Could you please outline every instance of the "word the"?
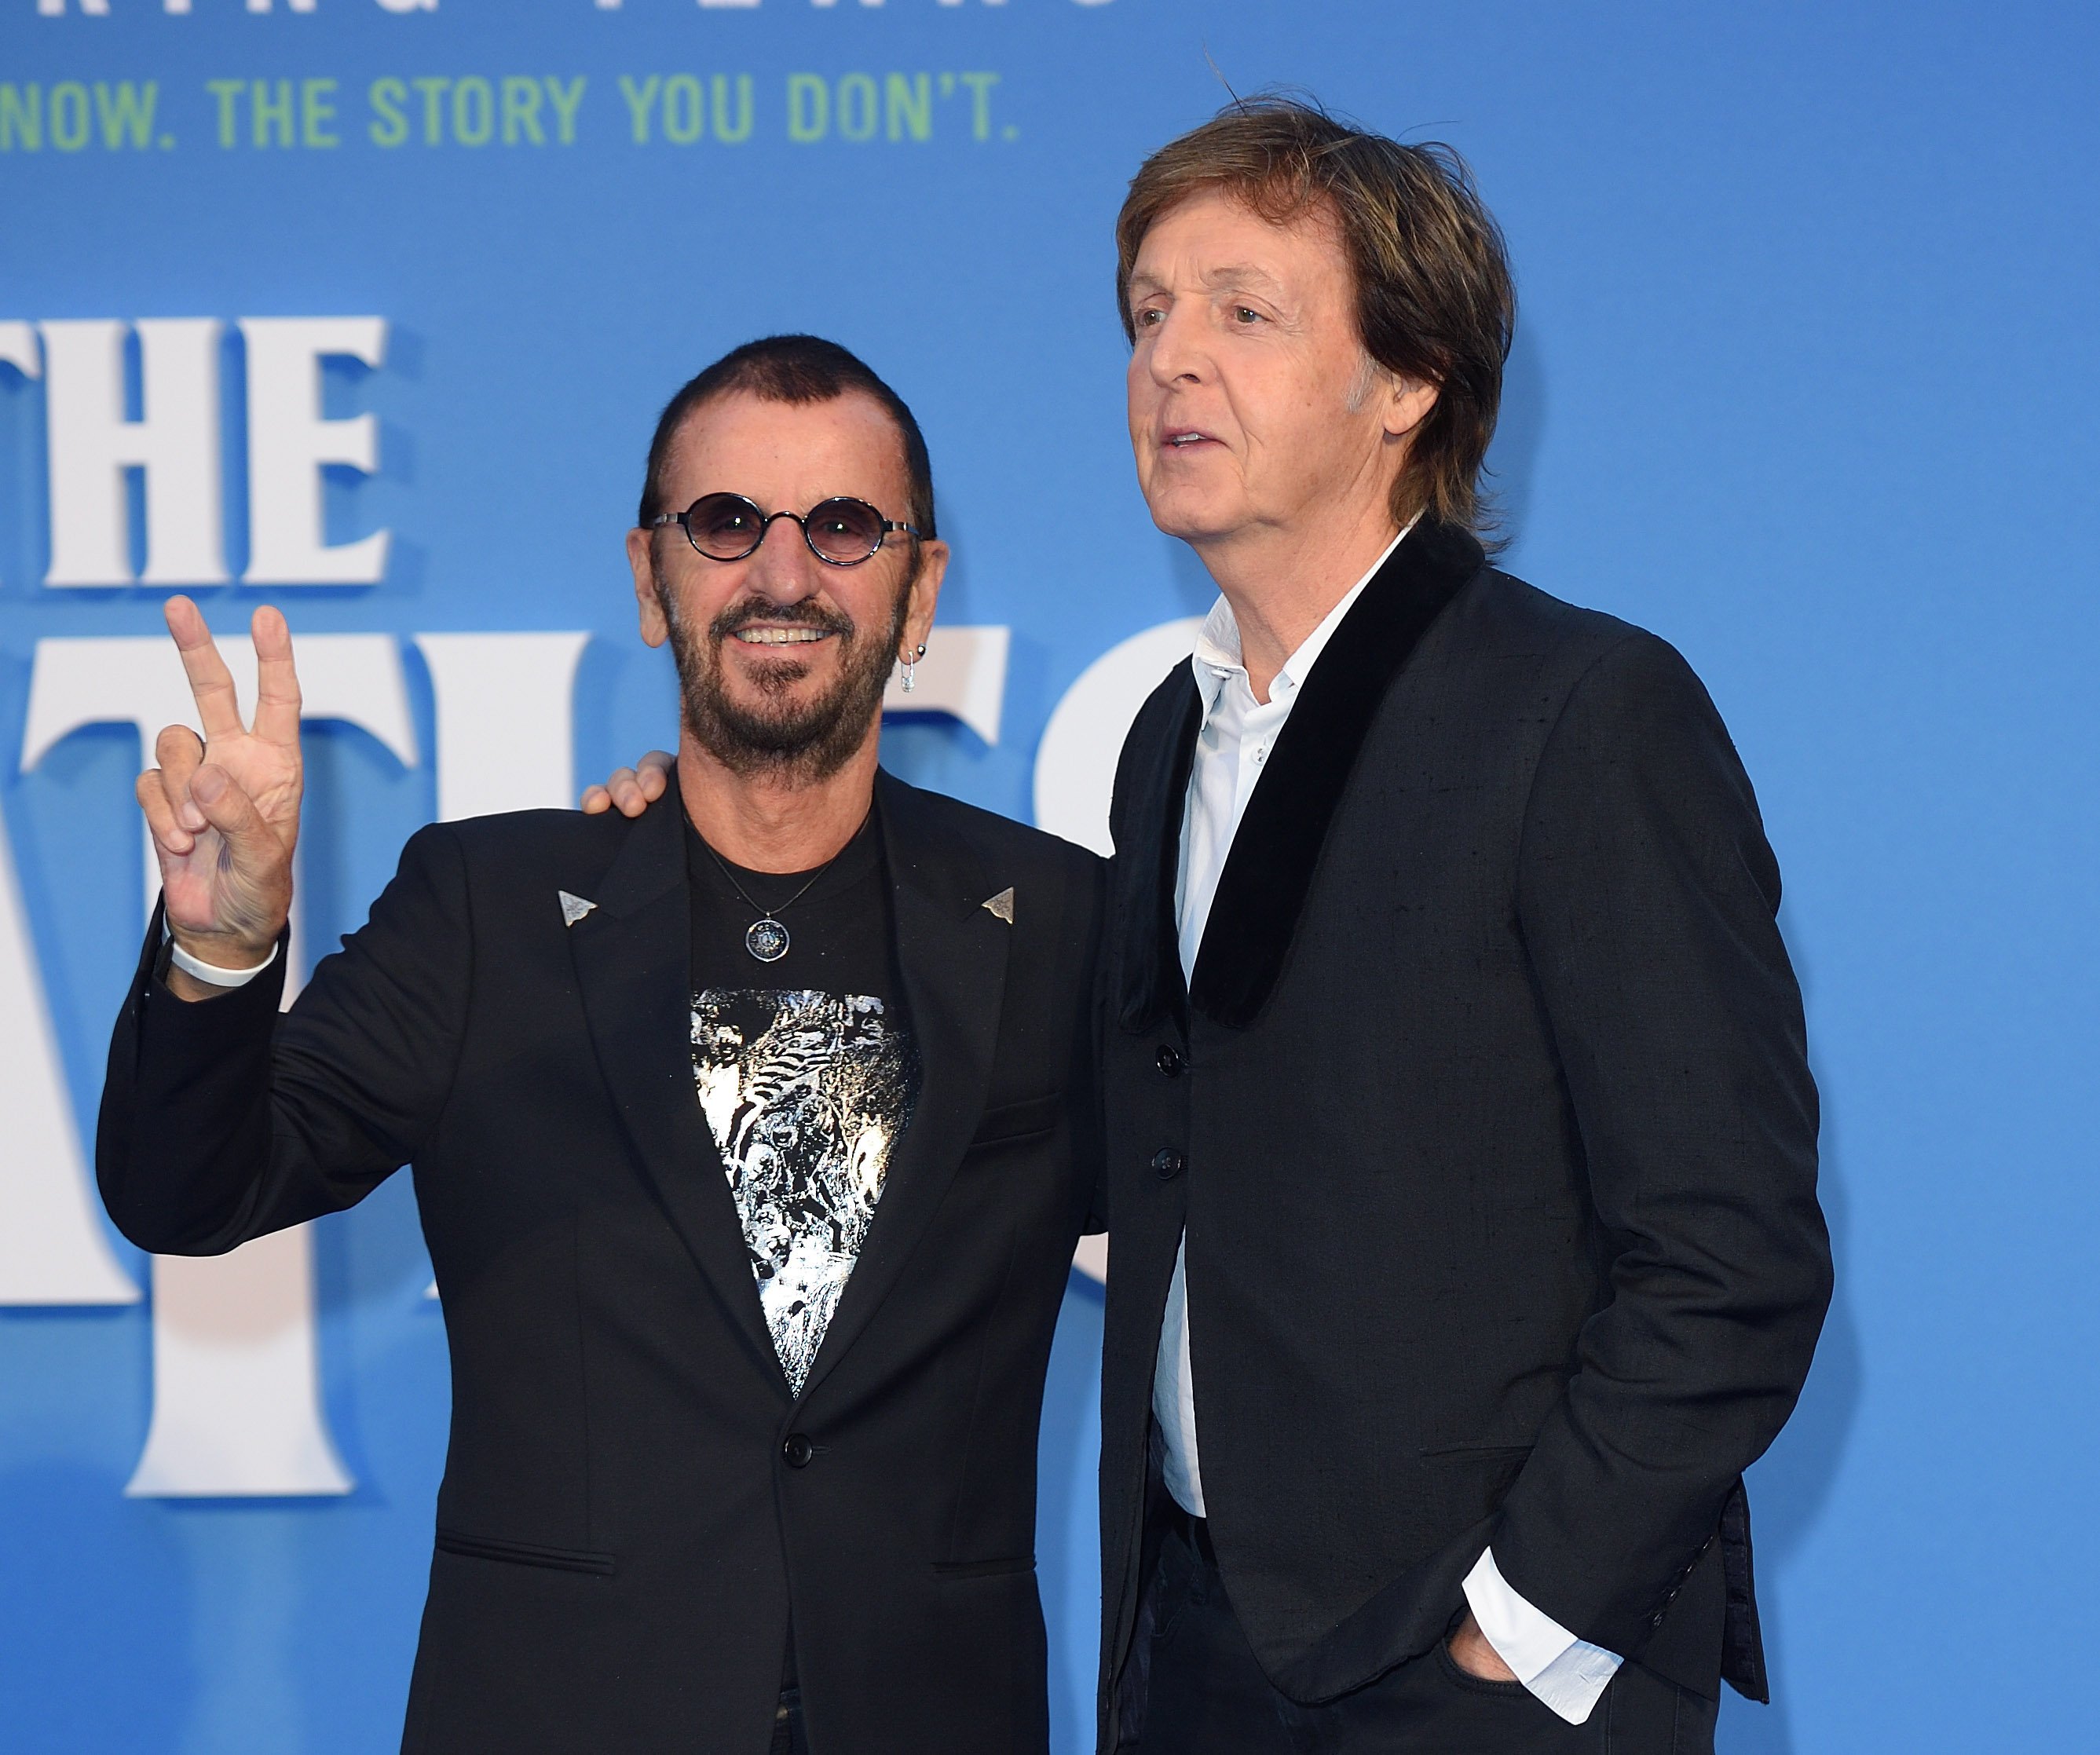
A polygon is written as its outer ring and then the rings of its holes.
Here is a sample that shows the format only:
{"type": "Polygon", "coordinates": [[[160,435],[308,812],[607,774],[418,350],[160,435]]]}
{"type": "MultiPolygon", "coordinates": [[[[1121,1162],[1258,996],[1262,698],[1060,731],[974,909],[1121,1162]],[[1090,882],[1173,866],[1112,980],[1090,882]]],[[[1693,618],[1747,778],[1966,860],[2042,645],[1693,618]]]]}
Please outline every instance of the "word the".
{"type": "MultiPolygon", "coordinates": [[[[50,515],[50,562],[43,583],[54,587],[207,585],[227,582],[222,483],[220,366],[225,325],[208,318],[1,321],[0,364],[44,382],[50,515]],[[144,479],[146,568],[133,571],[127,474],[136,469],[144,479]],[[140,416],[126,416],[127,342],[135,336],[140,416]]],[[[376,369],[384,360],[387,325],[378,317],[243,318],[236,324],[245,350],[249,554],[243,583],[363,585],[383,578],[390,536],[382,529],[351,543],[329,545],[323,533],[322,472],[331,466],[369,474],[377,468],[377,430],[373,415],[327,419],[320,408],[321,361],[346,357],[376,369]]]]}

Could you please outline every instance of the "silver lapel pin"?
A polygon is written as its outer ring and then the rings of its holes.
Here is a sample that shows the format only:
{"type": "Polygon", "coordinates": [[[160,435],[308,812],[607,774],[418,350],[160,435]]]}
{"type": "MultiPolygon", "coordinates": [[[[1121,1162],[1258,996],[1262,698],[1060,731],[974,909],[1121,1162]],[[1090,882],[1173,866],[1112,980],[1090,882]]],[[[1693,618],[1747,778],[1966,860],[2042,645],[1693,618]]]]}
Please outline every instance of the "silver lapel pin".
{"type": "Polygon", "coordinates": [[[1009,887],[981,904],[984,909],[1010,925],[1014,921],[1014,889],[1009,887]]]}
{"type": "Polygon", "coordinates": [[[595,902],[562,890],[558,892],[565,926],[571,927],[593,911],[598,906],[595,902]]]}

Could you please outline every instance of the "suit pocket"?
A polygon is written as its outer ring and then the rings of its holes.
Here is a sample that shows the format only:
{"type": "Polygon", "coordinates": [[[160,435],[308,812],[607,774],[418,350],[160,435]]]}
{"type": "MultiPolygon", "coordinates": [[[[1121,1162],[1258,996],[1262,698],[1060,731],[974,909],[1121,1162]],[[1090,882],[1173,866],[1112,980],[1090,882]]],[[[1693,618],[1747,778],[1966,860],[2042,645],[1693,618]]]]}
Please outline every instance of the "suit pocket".
{"type": "Polygon", "coordinates": [[[985,1112],[970,1143],[972,1148],[1021,1140],[1048,1132],[1055,1127],[1062,1115],[1064,1100],[1061,1093],[1004,1105],[985,1112]]]}
{"type": "Polygon", "coordinates": [[[1496,1680],[1476,1676],[1462,1668],[1450,1652],[1449,1638],[1440,1638],[1435,1649],[1435,1660],[1445,1682],[1462,1692],[1515,1701],[1532,1699],[1526,1687],[1520,1682],[1496,1680]]]}
{"type": "Polygon", "coordinates": [[[1462,1444],[1427,1446],[1421,1447],[1418,1454],[1425,1459],[1480,1460],[1523,1459],[1529,1457],[1533,1447],[1530,1445],[1503,1445],[1462,1444]]]}
{"type": "Polygon", "coordinates": [[[435,1546],[439,1550],[457,1556],[601,1576],[611,1576],[616,1569],[615,1556],[607,1553],[568,1550],[533,1544],[471,1536],[439,1527],[435,1534],[435,1546]]]}
{"type": "Polygon", "coordinates": [[[963,1579],[981,1578],[1032,1572],[1037,1564],[1033,1554],[1026,1556],[965,1562],[933,1563],[933,1572],[942,1578],[963,1579]]]}

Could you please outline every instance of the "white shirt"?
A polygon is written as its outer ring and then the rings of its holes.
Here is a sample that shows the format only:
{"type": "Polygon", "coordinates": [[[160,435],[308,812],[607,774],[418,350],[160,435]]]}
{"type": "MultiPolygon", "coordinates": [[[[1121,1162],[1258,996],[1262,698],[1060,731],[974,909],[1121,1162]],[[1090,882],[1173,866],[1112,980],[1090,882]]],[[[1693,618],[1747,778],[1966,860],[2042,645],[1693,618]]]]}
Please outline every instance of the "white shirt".
{"type": "MultiPolygon", "coordinates": [[[[1229,604],[1220,597],[1200,631],[1190,664],[1204,708],[1185,808],[1176,893],[1180,955],[1185,977],[1191,977],[1216,890],[1238,827],[1304,683],[1330,638],[1369,583],[1408,534],[1404,530],[1278,670],[1265,703],[1255,700],[1244,664],[1239,631],[1229,604]]],[[[1529,1690],[1568,1722],[1584,1723],[1622,1660],[1582,1640],[1524,1600],[1502,1580],[1490,1550],[1484,1552],[1463,1583],[1466,1596],[1485,1638],[1529,1690]]],[[[1206,1515],[1199,1462],[1186,1284],[1185,1237],[1169,1289],[1156,1364],[1152,1409],[1164,1435],[1163,1481],[1175,1500],[1193,1516],[1206,1515]]]]}

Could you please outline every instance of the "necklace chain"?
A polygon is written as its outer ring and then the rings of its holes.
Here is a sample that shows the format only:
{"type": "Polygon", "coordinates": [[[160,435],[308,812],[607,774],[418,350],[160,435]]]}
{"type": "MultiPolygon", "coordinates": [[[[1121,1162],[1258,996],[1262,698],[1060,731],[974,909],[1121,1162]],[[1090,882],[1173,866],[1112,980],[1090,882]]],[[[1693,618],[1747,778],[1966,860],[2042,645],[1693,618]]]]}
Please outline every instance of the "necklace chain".
{"type": "Polygon", "coordinates": [[[841,848],[809,876],[795,893],[776,907],[768,909],[752,898],[737,880],[728,863],[702,836],[702,843],[738,897],[761,916],[745,929],[746,950],[758,961],[770,963],[785,956],[792,941],[787,928],[777,917],[801,899],[858,838],[868,819],[865,814],[860,825],[841,848]]]}
{"type": "Polygon", "coordinates": [[[738,881],[728,865],[710,844],[708,850],[732,889],[746,906],[768,919],[773,918],[800,900],[830,868],[839,855],[836,854],[814,871],[794,894],[774,908],[768,908],[752,897],[738,881]]]}

